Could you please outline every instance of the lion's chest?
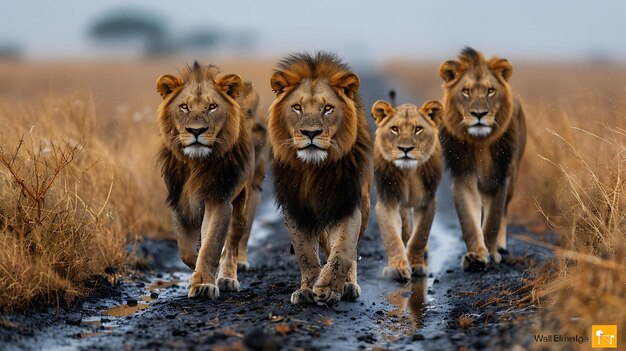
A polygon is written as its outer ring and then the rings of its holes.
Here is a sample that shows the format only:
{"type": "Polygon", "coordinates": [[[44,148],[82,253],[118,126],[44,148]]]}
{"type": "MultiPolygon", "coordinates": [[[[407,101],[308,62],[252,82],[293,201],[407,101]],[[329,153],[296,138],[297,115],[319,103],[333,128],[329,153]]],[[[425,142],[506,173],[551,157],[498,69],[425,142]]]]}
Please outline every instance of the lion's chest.
{"type": "Polygon", "coordinates": [[[428,202],[428,197],[427,190],[419,174],[415,173],[416,174],[411,174],[407,177],[406,186],[404,190],[403,199],[405,199],[402,204],[405,207],[421,207],[428,202]]]}

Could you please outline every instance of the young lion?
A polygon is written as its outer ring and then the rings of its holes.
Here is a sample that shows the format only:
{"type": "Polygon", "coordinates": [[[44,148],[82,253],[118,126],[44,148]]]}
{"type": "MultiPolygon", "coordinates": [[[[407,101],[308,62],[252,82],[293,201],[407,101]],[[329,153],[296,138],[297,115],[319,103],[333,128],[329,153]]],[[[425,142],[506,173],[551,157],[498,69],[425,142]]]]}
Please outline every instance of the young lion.
{"type": "Polygon", "coordinates": [[[189,282],[188,296],[217,299],[220,290],[239,291],[237,276],[238,245],[246,227],[246,204],[251,185],[254,168],[254,151],[250,134],[250,129],[237,101],[242,88],[242,82],[239,76],[232,74],[221,76],[216,66],[202,66],[197,63],[180,71],[180,77],[165,74],[157,80],[157,89],[163,99],[158,111],[158,118],[163,142],[159,156],[163,176],[168,192],[168,204],[171,210],[181,258],[194,271],[189,282]],[[216,283],[215,275],[219,263],[219,272],[216,283]]]}
{"type": "Polygon", "coordinates": [[[377,125],[374,148],[374,161],[375,177],[378,199],[375,208],[380,228],[380,233],[388,255],[388,265],[383,271],[386,278],[398,280],[408,280],[413,276],[424,276],[427,271],[427,242],[435,213],[436,206],[435,195],[442,173],[442,153],[439,141],[438,127],[443,111],[443,105],[437,101],[427,101],[421,108],[411,104],[406,104],[393,108],[387,101],[379,100],[373,106],[371,111],[377,125]],[[414,225],[411,230],[411,219],[414,225]]]}
{"type": "Polygon", "coordinates": [[[486,60],[481,53],[466,46],[457,60],[445,61],[440,68],[440,76],[444,80],[445,106],[441,136],[447,167],[451,171],[454,200],[468,252],[463,256],[462,263],[464,270],[484,270],[490,261],[490,253],[494,263],[501,262],[501,253],[506,252],[506,211],[514,190],[514,186],[526,143],[526,130],[525,119],[520,102],[514,99],[508,82],[512,74],[512,65],[508,60],[496,57],[486,60]]]}
{"type": "Polygon", "coordinates": [[[367,224],[370,206],[369,195],[372,174],[371,137],[359,94],[359,79],[341,60],[328,53],[319,53],[314,56],[303,54],[292,55],[280,62],[279,67],[271,77],[271,87],[277,95],[269,110],[269,140],[273,151],[272,172],[277,202],[281,207],[290,237],[301,271],[301,288],[292,294],[291,300],[293,304],[308,303],[333,304],[342,298],[355,299],[360,296],[360,288],[357,283],[357,243],[367,224]],[[320,241],[328,257],[327,263],[321,268],[318,252],[320,241]]]}

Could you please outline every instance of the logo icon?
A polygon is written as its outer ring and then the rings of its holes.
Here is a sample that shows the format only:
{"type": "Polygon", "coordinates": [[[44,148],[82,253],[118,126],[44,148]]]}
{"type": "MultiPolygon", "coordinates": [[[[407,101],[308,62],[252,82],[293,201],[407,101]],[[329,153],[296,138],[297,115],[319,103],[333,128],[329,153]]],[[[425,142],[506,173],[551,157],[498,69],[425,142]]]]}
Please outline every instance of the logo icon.
{"type": "Polygon", "coordinates": [[[592,344],[592,348],[617,348],[617,344],[618,340],[617,337],[617,325],[592,325],[592,338],[591,336],[592,344]]]}

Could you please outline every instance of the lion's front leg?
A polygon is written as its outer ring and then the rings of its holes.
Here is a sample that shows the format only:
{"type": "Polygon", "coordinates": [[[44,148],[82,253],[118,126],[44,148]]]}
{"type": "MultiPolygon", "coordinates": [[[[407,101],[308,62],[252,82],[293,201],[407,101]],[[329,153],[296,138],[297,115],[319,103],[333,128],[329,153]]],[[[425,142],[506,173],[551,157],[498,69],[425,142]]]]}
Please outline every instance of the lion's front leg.
{"type": "Polygon", "coordinates": [[[319,256],[319,233],[308,233],[301,230],[293,219],[289,215],[287,211],[283,211],[284,218],[290,238],[301,272],[301,287],[291,295],[291,302],[294,304],[301,304],[314,303],[312,288],[319,274],[321,268],[319,256]]]}
{"type": "Polygon", "coordinates": [[[232,203],[233,209],[228,233],[220,261],[217,283],[219,290],[224,291],[239,291],[240,287],[237,277],[238,261],[238,253],[240,246],[240,242],[245,234],[247,225],[246,200],[246,190],[244,189],[232,203]]]}
{"type": "Polygon", "coordinates": [[[201,232],[201,243],[195,268],[189,283],[188,297],[207,297],[211,299],[216,299],[219,295],[219,290],[215,283],[215,276],[219,262],[220,257],[226,238],[233,208],[229,202],[219,203],[211,203],[205,200],[205,211],[202,223],[201,232]]]}
{"type": "Polygon", "coordinates": [[[413,232],[407,245],[407,256],[411,265],[411,272],[413,276],[425,276],[427,273],[427,244],[436,209],[436,201],[432,200],[428,205],[423,208],[419,208],[414,209],[414,220],[415,226],[413,232]]]}
{"type": "Polygon", "coordinates": [[[485,195],[485,220],[483,224],[483,231],[485,238],[485,243],[495,263],[500,263],[501,259],[501,255],[498,251],[498,245],[499,241],[506,241],[506,228],[502,226],[507,226],[504,220],[509,180],[507,179],[504,186],[499,189],[493,194],[485,195]]]}
{"type": "Polygon", "coordinates": [[[402,220],[399,205],[395,205],[385,204],[379,201],[375,208],[379,224],[380,234],[384,244],[388,260],[388,265],[384,268],[383,273],[386,278],[396,280],[409,280],[411,277],[411,271],[404,244],[402,237],[402,220]]]}
{"type": "Polygon", "coordinates": [[[361,212],[357,207],[351,215],[329,230],[329,239],[331,243],[331,251],[327,261],[320,273],[317,281],[313,287],[314,298],[317,303],[331,305],[339,301],[343,295],[344,285],[347,279],[349,271],[353,265],[356,256],[356,252],[361,224],[361,212]]]}
{"type": "Polygon", "coordinates": [[[455,205],[459,219],[463,236],[467,246],[468,252],[463,256],[462,263],[464,270],[469,271],[475,271],[484,270],[487,266],[490,260],[480,224],[481,222],[482,204],[475,177],[459,177],[453,179],[452,190],[455,205]]]}

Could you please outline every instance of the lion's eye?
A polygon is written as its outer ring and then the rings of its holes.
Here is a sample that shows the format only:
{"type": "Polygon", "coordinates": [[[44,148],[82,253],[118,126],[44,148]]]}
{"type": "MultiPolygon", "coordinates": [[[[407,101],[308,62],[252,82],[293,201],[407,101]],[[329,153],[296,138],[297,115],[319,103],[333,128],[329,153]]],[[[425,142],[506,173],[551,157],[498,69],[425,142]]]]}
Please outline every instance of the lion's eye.
{"type": "Polygon", "coordinates": [[[323,110],[323,111],[325,115],[329,115],[329,114],[333,113],[334,109],[334,107],[330,105],[326,105],[323,110]]]}
{"type": "Polygon", "coordinates": [[[186,104],[183,104],[179,105],[179,107],[182,112],[188,113],[189,111],[188,105],[186,104]]]}
{"type": "Polygon", "coordinates": [[[390,128],[392,133],[394,134],[398,134],[399,132],[399,130],[397,126],[393,126],[390,128]]]}
{"type": "Polygon", "coordinates": [[[415,129],[415,134],[418,134],[422,132],[423,131],[423,127],[419,126],[418,125],[415,129]]]}
{"type": "Polygon", "coordinates": [[[469,97],[470,96],[470,92],[468,88],[463,88],[461,91],[462,95],[466,97],[469,97]]]}
{"type": "Polygon", "coordinates": [[[218,105],[213,103],[209,105],[208,108],[209,111],[213,111],[217,109],[218,105]]]}
{"type": "Polygon", "coordinates": [[[487,92],[488,94],[488,96],[494,96],[496,92],[497,91],[493,88],[489,88],[487,92]]]}
{"type": "Polygon", "coordinates": [[[292,108],[295,112],[300,113],[302,109],[301,105],[297,104],[294,104],[292,107],[292,108]]]}

